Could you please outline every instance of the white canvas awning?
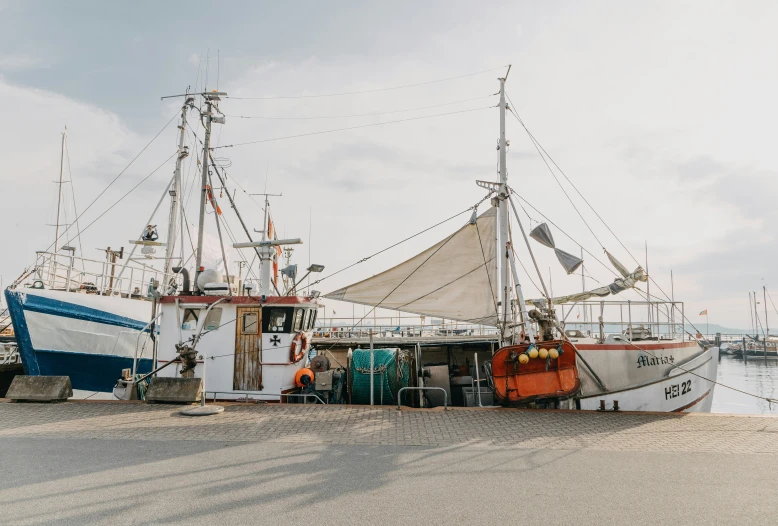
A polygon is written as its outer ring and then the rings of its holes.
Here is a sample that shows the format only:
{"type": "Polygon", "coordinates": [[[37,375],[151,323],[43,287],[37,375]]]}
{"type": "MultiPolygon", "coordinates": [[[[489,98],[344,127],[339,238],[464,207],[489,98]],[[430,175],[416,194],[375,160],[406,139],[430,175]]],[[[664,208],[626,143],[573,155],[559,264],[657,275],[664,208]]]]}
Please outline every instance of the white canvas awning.
{"type": "Polygon", "coordinates": [[[414,257],[380,274],[325,295],[326,298],[423,315],[494,326],[498,326],[497,301],[496,240],[496,208],[491,208],[450,236],[414,257]]]}

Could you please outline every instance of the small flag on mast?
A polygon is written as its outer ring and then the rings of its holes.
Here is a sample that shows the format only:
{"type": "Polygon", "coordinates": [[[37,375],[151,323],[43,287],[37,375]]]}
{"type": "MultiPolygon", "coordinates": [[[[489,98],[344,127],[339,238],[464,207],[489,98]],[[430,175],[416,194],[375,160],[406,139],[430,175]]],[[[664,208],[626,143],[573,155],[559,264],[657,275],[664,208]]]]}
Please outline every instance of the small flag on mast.
{"type": "Polygon", "coordinates": [[[703,311],[698,315],[703,316],[707,316],[708,314],[708,313],[707,309],[703,311]]]}

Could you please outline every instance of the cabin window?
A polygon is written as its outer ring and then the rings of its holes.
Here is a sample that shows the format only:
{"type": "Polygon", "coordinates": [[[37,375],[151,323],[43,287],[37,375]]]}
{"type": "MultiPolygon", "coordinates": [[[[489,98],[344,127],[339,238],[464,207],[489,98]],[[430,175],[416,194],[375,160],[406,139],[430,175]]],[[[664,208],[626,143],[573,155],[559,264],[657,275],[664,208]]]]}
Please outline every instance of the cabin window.
{"type": "Polygon", "coordinates": [[[295,309],[295,316],[293,326],[293,332],[300,332],[303,328],[303,323],[304,313],[303,309],[295,309]]]}
{"type": "Polygon", "coordinates": [[[305,309],[305,315],[303,323],[303,330],[310,330],[311,327],[312,309],[305,309]]]}
{"type": "Polygon", "coordinates": [[[317,317],[318,312],[317,309],[311,309],[311,316],[309,324],[309,328],[312,329],[315,325],[315,324],[317,317]]]}
{"type": "Polygon", "coordinates": [[[198,325],[199,317],[199,309],[192,309],[188,308],[184,310],[184,314],[181,329],[184,330],[196,330],[198,325]]]}
{"type": "Polygon", "coordinates": [[[273,332],[282,333],[286,333],[291,332],[292,326],[293,309],[286,307],[271,307],[263,309],[263,333],[273,332]]]}
{"type": "Polygon", "coordinates": [[[256,312],[252,312],[248,313],[244,313],[242,316],[242,334],[258,334],[258,316],[256,312]]]}
{"type": "Polygon", "coordinates": [[[204,329],[209,331],[218,329],[221,323],[222,312],[222,308],[213,308],[206,317],[204,325],[204,329]]]}

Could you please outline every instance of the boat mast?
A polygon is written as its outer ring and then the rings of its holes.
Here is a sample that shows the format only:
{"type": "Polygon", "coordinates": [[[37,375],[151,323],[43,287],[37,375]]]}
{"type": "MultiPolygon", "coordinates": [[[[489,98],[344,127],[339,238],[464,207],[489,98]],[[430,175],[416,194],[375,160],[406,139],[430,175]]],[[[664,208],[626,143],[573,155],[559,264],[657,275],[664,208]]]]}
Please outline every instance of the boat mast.
{"type": "MultiPolygon", "coordinates": [[[[195,287],[197,287],[197,280],[202,270],[202,254],[204,234],[204,224],[206,212],[206,205],[208,198],[209,184],[208,171],[210,151],[210,145],[211,127],[213,120],[213,102],[220,100],[220,95],[227,95],[218,91],[201,93],[205,100],[206,107],[206,111],[201,114],[204,119],[205,133],[203,145],[202,173],[201,182],[201,195],[199,215],[198,238],[196,250],[195,287]]],[[[228,262],[224,261],[225,267],[228,262]]]]}
{"type": "Polygon", "coordinates": [[[181,112],[181,121],[179,127],[180,132],[179,136],[178,151],[175,168],[174,175],[173,187],[170,192],[170,211],[168,229],[168,237],[166,247],[166,256],[164,266],[163,281],[168,282],[175,249],[176,239],[178,232],[178,217],[180,213],[180,203],[182,183],[182,165],[183,161],[189,154],[189,150],[184,144],[186,132],[187,118],[187,112],[189,107],[193,104],[194,98],[187,94],[181,112]]]}
{"type": "Polygon", "coordinates": [[[62,132],[61,145],[61,152],[60,167],[58,185],[58,191],[57,212],[55,224],[55,238],[53,250],[53,255],[50,267],[50,279],[55,280],[56,278],[57,255],[59,248],[59,237],[61,210],[62,193],[63,177],[64,157],[65,141],[67,128],[64,129],[66,130],[62,132]]]}
{"type": "Polygon", "coordinates": [[[54,253],[56,254],[58,250],[59,230],[60,224],[61,204],[62,196],[63,172],[64,160],[64,147],[66,135],[66,130],[62,132],[61,145],[61,155],[58,188],[57,217],[56,218],[55,232],[54,253]]]}
{"type": "Polygon", "coordinates": [[[500,100],[499,104],[500,122],[499,153],[499,170],[500,176],[498,202],[499,233],[498,237],[499,285],[501,299],[501,308],[498,314],[500,316],[501,340],[505,339],[507,320],[509,310],[509,260],[510,255],[509,244],[509,220],[507,178],[507,143],[505,133],[505,118],[506,104],[504,87],[510,70],[510,66],[505,77],[500,79],[500,100]]]}

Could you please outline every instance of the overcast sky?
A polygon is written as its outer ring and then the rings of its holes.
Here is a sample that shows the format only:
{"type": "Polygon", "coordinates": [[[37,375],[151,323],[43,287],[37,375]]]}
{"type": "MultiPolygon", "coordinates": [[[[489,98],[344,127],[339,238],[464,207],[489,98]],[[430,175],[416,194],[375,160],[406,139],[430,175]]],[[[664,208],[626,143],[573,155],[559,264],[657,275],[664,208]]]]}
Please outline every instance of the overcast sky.
{"type": "MultiPolygon", "coordinates": [[[[711,322],[733,327],[750,327],[747,292],[766,286],[778,296],[775,232],[778,161],[775,156],[778,79],[776,70],[778,7],[774,2],[265,2],[70,2],[0,1],[0,90],[4,103],[2,197],[3,247],[0,270],[7,285],[52,242],[61,131],[67,124],[70,164],[77,205],[82,211],[175,114],[181,101],[159,100],[187,89],[220,89],[232,96],[221,103],[228,123],[215,128],[214,139],[219,146],[452,112],[443,116],[216,150],[233,182],[252,192],[270,191],[284,194],[272,203],[280,234],[306,240],[293,259],[305,267],[310,259],[335,271],[474,204],[484,195],[473,181],[496,178],[498,114],[494,106],[501,66],[513,64],[506,90],[530,130],[642,264],[647,241],[650,273],[669,294],[672,268],[676,298],[684,301],[692,322],[705,321],[696,314],[708,308],[711,322]],[[369,91],[462,76],[458,79],[399,89],[333,97],[267,98],[369,91]]],[[[159,170],[83,234],[84,254],[99,259],[97,248],[126,246],[144,225],[172,174],[177,129],[173,123],[80,219],[83,228],[153,170],[159,170]]],[[[581,221],[516,121],[509,117],[509,181],[516,191],[603,261],[601,244],[632,269],[637,264],[561,178],[595,235],[581,221]]],[[[325,293],[388,268],[440,240],[465,222],[464,216],[316,286],[325,293]]],[[[545,274],[550,270],[556,295],[581,290],[580,276],[566,277],[547,249],[537,246],[545,274]]],[[[253,228],[261,229],[261,209],[238,189],[237,200],[253,228]]],[[[586,255],[587,270],[603,284],[613,274],[586,255]]],[[[575,243],[553,228],[559,247],[578,254],[575,243]]],[[[331,305],[342,315],[351,315],[351,307],[331,305]]],[[[538,294],[527,279],[527,295],[538,294]]]]}

